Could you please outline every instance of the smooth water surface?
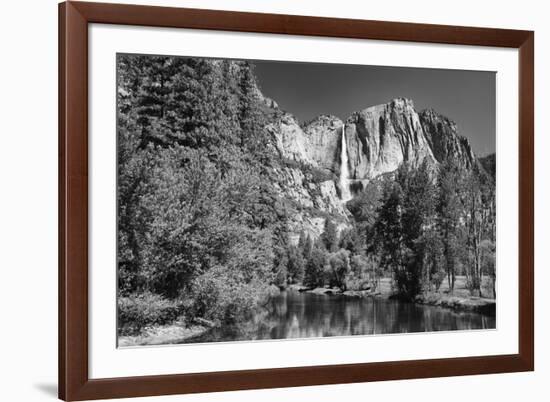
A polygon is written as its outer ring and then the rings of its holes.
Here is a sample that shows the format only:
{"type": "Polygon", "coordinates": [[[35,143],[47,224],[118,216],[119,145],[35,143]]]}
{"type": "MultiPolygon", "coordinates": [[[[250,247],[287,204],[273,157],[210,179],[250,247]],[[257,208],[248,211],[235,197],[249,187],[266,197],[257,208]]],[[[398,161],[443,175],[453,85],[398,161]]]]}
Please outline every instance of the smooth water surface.
{"type": "Polygon", "coordinates": [[[267,313],[237,327],[216,328],[200,336],[185,342],[204,342],[275,339],[381,334],[480,329],[494,329],[496,324],[495,317],[466,312],[457,312],[447,308],[423,305],[379,298],[355,298],[338,295],[321,295],[305,292],[283,291],[271,299],[267,307],[267,313]]]}

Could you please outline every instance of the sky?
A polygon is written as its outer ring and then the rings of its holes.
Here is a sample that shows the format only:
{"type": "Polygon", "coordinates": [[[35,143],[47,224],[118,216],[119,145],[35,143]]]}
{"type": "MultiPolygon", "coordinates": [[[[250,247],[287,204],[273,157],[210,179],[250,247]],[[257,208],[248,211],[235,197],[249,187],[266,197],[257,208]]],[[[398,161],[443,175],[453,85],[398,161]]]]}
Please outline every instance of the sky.
{"type": "Polygon", "coordinates": [[[476,154],[482,156],[495,151],[496,127],[496,74],[492,72],[373,66],[314,63],[301,63],[270,61],[254,61],[256,73],[263,93],[277,102],[282,109],[292,114],[302,122],[308,121],[321,114],[334,115],[344,120],[354,112],[372,106],[385,103],[397,97],[404,97],[413,100],[417,112],[427,108],[432,108],[457,123],[458,133],[468,138],[476,154]]]}

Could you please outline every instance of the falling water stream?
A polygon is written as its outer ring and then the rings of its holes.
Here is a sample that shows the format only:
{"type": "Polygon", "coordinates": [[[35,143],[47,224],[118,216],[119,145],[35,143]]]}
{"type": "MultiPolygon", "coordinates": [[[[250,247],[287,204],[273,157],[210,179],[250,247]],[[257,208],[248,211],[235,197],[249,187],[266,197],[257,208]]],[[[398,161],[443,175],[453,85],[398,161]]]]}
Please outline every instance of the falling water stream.
{"type": "Polygon", "coordinates": [[[344,202],[350,201],[352,197],[349,186],[349,176],[348,161],[347,146],[345,132],[345,123],[342,127],[341,148],[341,158],[340,181],[340,185],[341,197],[344,202]]]}

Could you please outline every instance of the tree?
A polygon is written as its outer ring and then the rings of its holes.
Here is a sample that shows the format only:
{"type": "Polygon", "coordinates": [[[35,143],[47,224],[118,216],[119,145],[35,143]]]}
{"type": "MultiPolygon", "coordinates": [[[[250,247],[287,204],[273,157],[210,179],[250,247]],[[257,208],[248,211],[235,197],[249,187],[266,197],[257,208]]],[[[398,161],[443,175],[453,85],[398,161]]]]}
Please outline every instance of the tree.
{"type": "Polygon", "coordinates": [[[440,167],[438,178],[438,189],[437,212],[438,226],[442,243],[443,261],[447,275],[448,284],[451,293],[454,289],[456,274],[456,266],[460,248],[460,228],[462,212],[461,193],[462,174],[456,160],[448,157],[440,167]]]}
{"type": "Polygon", "coordinates": [[[151,300],[168,299],[177,304],[184,301],[189,314],[230,322],[238,319],[262,300],[281,269],[286,282],[287,251],[286,214],[279,206],[280,200],[269,179],[269,139],[263,128],[265,124],[255,86],[255,79],[250,63],[204,59],[156,56],[124,55],[118,57],[118,162],[119,183],[118,200],[119,285],[122,295],[152,294],[151,300]]]}
{"type": "Polygon", "coordinates": [[[356,223],[356,227],[361,243],[368,243],[372,241],[371,237],[373,232],[373,228],[377,220],[379,210],[383,195],[383,189],[386,183],[393,180],[385,177],[380,177],[370,181],[365,188],[346,204],[347,208],[352,214],[356,223]]]}
{"type": "Polygon", "coordinates": [[[264,117],[261,112],[257,100],[257,87],[252,65],[246,62],[238,62],[239,72],[239,80],[238,84],[239,88],[238,119],[240,127],[240,147],[253,155],[262,163],[266,162],[264,158],[267,156],[265,145],[265,141],[263,141],[263,131],[266,124],[264,117]]]}
{"type": "Polygon", "coordinates": [[[119,168],[117,196],[118,210],[118,266],[119,289],[122,295],[126,295],[134,290],[143,288],[144,280],[141,269],[143,263],[140,251],[140,245],[143,239],[143,231],[139,229],[144,226],[147,218],[141,213],[140,202],[143,187],[147,185],[149,178],[149,173],[152,162],[152,156],[148,150],[139,149],[140,140],[133,118],[119,119],[119,141],[118,154],[119,168]]]}
{"type": "Polygon", "coordinates": [[[148,276],[148,286],[157,293],[173,298],[189,291],[194,279],[218,264],[232,265],[236,255],[242,254],[237,268],[245,275],[262,271],[270,271],[273,258],[270,250],[259,246],[250,237],[254,232],[257,239],[266,239],[265,234],[270,237],[272,233],[249,227],[251,219],[241,205],[249,203],[255,197],[254,186],[255,177],[242,172],[233,172],[222,179],[215,165],[200,151],[189,150],[184,147],[176,146],[167,149],[156,150],[159,157],[157,164],[150,172],[151,178],[140,200],[141,215],[148,217],[143,228],[139,229],[145,232],[140,246],[144,270],[148,276]],[[248,265],[250,256],[256,256],[254,260],[259,265],[248,265]],[[182,159],[185,163],[182,169],[182,159]]]}
{"type": "Polygon", "coordinates": [[[481,179],[482,197],[483,212],[482,216],[484,237],[485,241],[481,243],[485,271],[491,277],[492,287],[492,294],[493,298],[496,298],[496,269],[495,265],[496,245],[496,201],[495,176],[494,171],[492,176],[480,172],[481,179]]]}
{"type": "Polygon", "coordinates": [[[485,245],[486,245],[484,254],[486,271],[491,276],[493,298],[496,298],[496,268],[495,264],[496,252],[496,202],[495,175],[493,174],[492,179],[485,175],[484,186],[483,199],[485,215],[484,223],[485,237],[486,240],[485,245]]]}
{"type": "Polygon", "coordinates": [[[402,218],[403,222],[403,237],[406,248],[410,250],[407,271],[407,293],[411,298],[422,291],[422,281],[426,285],[430,284],[432,268],[437,265],[438,251],[438,240],[435,232],[436,202],[436,191],[433,183],[431,167],[425,159],[417,169],[411,169],[405,164],[399,169],[397,181],[399,180],[404,193],[402,218]]]}
{"type": "Polygon", "coordinates": [[[434,286],[436,291],[438,291],[442,282],[446,275],[443,265],[443,252],[440,234],[436,225],[427,228],[419,241],[419,246],[422,247],[421,253],[423,256],[423,286],[426,290],[431,290],[432,286],[434,286]]]}
{"type": "Polygon", "coordinates": [[[309,259],[306,264],[305,268],[304,285],[311,287],[320,287],[324,285],[324,272],[326,261],[326,251],[321,247],[317,244],[315,244],[312,250],[311,255],[309,259]]]}
{"type": "Polygon", "coordinates": [[[337,250],[338,246],[338,236],[337,227],[335,223],[330,219],[326,219],[325,224],[324,231],[321,237],[323,243],[325,247],[329,252],[333,252],[337,250]]]}
{"type": "Polygon", "coordinates": [[[285,288],[287,285],[288,273],[287,269],[288,263],[288,256],[285,248],[279,247],[274,248],[275,255],[275,259],[273,267],[274,279],[274,284],[280,288],[285,288]]]}
{"type": "Polygon", "coordinates": [[[347,279],[349,274],[351,270],[349,258],[350,252],[342,249],[330,255],[329,260],[329,265],[330,269],[329,274],[329,285],[337,287],[344,291],[346,290],[347,279]]]}
{"type": "Polygon", "coordinates": [[[298,245],[299,250],[301,250],[303,258],[306,261],[310,258],[313,246],[313,241],[308,233],[305,232],[301,232],[298,245]]]}
{"type": "Polygon", "coordinates": [[[403,195],[401,187],[398,182],[387,182],[383,190],[382,202],[378,211],[378,217],[374,225],[374,235],[373,240],[375,250],[379,253],[381,266],[392,271],[395,280],[398,281],[404,273],[406,248],[404,242],[403,236],[402,215],[402,201],[403,195]]]}
{"type": "Polygon", "coordinates": [[[435,224],[435,189],[433,183],[431,167],[426,160],[417,168],[413,169],[406,163],[402,164],[396,173],[394,182],[388,182],[384,185],[382,201],[378,211],[378,218],[374,226],[374,242],[380,256],[382,266],[391,269],[393,273],[394,283],[400,296],[411,299],[421,292],[423,283],[429,283],[430,275],[430,255],[431,251],[427,244],[432,243],[435,224]]]}
{"type": "MultiPolygon", "coordinates": [[[[477,295],[482,296],[482,282],[483,276],[482,265],[483,249],[482,244],[484,238],[492,238],[494,235],[494,213],[495,207],[494,186],[491,178],[484,172],[476,167],[465,175],[463,195],[463,200],[465,211],[465,222],[467,237],[467,243],[469,254],[467,274],[468,284],[472,291],[477,295]]],[[[494,269],[491,273],[494,282],[494,269]]],[[[485,254],[489,251],[486,247],[485,254]]]]}
{"type": "Polygon", "coordinates": [[[295,246],[290,246],[288,250],[287,274],[289,283],[298,283],[302,282],[304,275],[305,263],[302,254],[301,250],[295,246]]]}
{"type": "Polygon", "coordinates": [[[347,250],[353,253],[359,253],[362,247],[361,244],[361,239],[358,232],[355,227],[350,228],[342,230],[341,235],[340,233],[339,247],[347,250]]]}

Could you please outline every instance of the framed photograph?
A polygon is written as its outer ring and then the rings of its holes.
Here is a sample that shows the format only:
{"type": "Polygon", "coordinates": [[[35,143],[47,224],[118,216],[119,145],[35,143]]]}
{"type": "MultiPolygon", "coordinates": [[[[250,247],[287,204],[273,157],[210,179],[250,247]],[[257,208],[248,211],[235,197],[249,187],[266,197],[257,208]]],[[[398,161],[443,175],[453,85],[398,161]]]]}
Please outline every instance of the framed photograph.
{"type": "Polygon", "coordinates": [[[534,32],[526,31],[97,3],[68,2],[59,4],[59,397],[65,401],[526,371],[534,370],[533,243],[534,32]]]}

